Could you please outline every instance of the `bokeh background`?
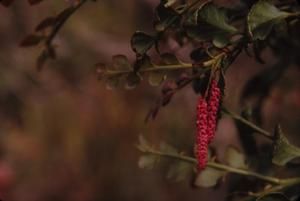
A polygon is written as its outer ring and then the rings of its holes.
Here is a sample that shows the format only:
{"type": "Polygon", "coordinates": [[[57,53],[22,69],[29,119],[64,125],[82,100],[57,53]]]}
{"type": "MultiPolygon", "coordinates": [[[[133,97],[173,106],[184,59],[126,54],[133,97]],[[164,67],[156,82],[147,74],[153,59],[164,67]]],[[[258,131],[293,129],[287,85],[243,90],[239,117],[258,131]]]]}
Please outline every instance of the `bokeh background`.
{"type": "MultiPolygon", "coordinates": [[[[143,134],[154,143],[163,140],[184,151],[191,152],[194,134],[195,107],[197,99],[190,86],[178,93],[170,105],[162,109],[156,120],[145,124],[144,120],[148,111],[154,104],[160,92],[158,88],[150,87],[145,80],[136,90],[128,91],[123,89],[107,90],[104,84],[98,81],[94,69],[94,64],[98,62],[109,62],[112,55],[122,53],[133,59],[134,55],[130,48],[130,37],[135,30],[152,31],[153,10],[160,0],[103,0],[86,4],[68,21],[55,40],[58,56],[56,60],[48,62],[41,72],[36,72],[35,61],[42,47],[20,48],[19,43],[45,17],[55,15],[68,6],[68,2],[47,0],[36,6],[29,6],[26,0],[18,0],[9,8],[0,7],[0,196],[3,201],[50,201],[139,200],[143,201],[168,200],[223,200],[228,189],[226,183],[216,189],[199,189],[191,186],[192,181],[176,183],[167,179],[159,167],[151,171],[139,169],[137,163],[140,154],[135,147],[139,135],[143,134]]],[[[270,131],[279,120],[291,138],[296,142],[299,129],[300,88],[298,68],[291,68],[282,79],[265,103],[264,116],[267,120],[264,127],[270,131]]],[[[240,111],[238,104],[241,88],[250,77],[273,64],[275,59],[268,51],[264,55],[267,65],[258,64],[246,55],[242,55],[228,72],[225,104],[234,111],[240,111]]],[[[218,148],[221,157],[226,146],[230,144],[240,147],[233,121],[229,118],[223,118],[220,123],[217,136],[213,146],[218,148]]],[[[188,50],[170,46],[168,50],[177,54],[182,60],[187,60],[188,50]]]]}

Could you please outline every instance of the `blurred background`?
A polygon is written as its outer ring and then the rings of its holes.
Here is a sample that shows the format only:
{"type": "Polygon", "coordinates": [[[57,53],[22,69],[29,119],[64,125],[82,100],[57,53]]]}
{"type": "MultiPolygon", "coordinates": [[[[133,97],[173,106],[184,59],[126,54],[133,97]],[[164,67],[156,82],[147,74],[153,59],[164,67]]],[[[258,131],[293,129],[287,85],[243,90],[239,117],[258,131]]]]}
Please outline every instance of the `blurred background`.
{"type": "MultiPolygon", "coordinates": [[[[26,0],[18,0],[9,8],[0,7],[0,199],[7,201],[55,201],[134,200],[150,201],[161,200],[223,200],[228,189],[226,183],[216,189],[201,189],[191,187],[192,181],[176,183],[167,179],[159,168],[149,171],[138,168],[137,162],[140,154],[135,147],[139,135],[143,134],[154,143],[163,140],[184,151],[190,153],[193,147],[195,110],[197,97],[189,86],[176,95],[171,104],[161,110],[156,120],[145,124],[144,120],[147,113],[154,104],[160,92],[159,88],[150,87],[145,81],[135,90],[127,91],[123,89],[107,90],[103,83],[98,81],[94,72],[94,64],[98,62],[110,62],[112,55],[121,53],[133,59],[134,55],[130,48],[130,37],[135,30],[152,31],[153,10],[160,0],[103,0],[86,4],[68,21],[55,40],[58,58],[47,63],[42,72],[36,72],[35,61],[42,47],[20,48],[19,43],[27,35],[33,32],[34,28],[44,17],[56,15],[69,4],[65,1],[53,1],[47,0],[36,6],[29,6],[26,0]]],[[[291,68],[282,79],[280,83],[271,93],[265,104],[264,117],[269,119],[263,127],[271,130],[279,120],[292,139],[296,139],[299,128],[300,88],[298,68],[291,68]]],[[[264,55],[267,65],[257,64],[253,59],[242,54],[228,72],[225,104],[234,111],[239,111],[238,101],[241,88],[248,79],[274,63],[274,57],[268,51],[264,55]]],[[[240,147],[234,122],[227,117],[220,121],[217,137],[212,146],[217,147],[221,156],[228,143],[240,147]]],[[[190,60],[185,56],[190,53],[178,48],[172,51],[184,60],[190,60]]]]}

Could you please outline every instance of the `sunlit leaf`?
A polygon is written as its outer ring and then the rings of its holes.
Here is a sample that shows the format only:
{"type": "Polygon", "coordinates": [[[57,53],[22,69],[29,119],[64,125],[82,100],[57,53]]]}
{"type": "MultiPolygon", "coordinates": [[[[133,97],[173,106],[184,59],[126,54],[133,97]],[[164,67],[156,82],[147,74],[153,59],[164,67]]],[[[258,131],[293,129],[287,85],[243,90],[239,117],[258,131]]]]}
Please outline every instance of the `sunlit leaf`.
{"type": "Polygon", "coordinates": [[[197,176],[194,184],[199,187],[214,187],[218,182],[225,174],[225,173],[226,172],[222,171],[208,167],[207,168],[200,172],[197,176]]]}
{"type": "Polygon", "coordinates": [[[297,147],[291,144],[285,136],[280,127],[278,125],[275,131],[275,137],[273,155],[272,162],[277,165],[282,166],[283,166],[290,161],[298,157],[300,157],[300,148],[297,147]]]}
{"type": "Polygon", "coordinates": [[[232,167],[246,169],[247,167],[246,162],[245,164],[246,158],[245,160],[245,155],[240,152],[235,148],[231,146],[226,150],[225,157],[225,158],[228,164],[232,167]]]}
{"type": "Polygon", "coordinates": [[[164,142],[161,142],[160,145],[160,151],[165,152],[163,153],[173,154],[177,153],[177,150],[172,146],[164,142]]]}
{"type": "Polygon", "coordinates": [[[176,162],[171,164],[167,173],[167,178],[172,179],[173,179],[178,182],[185,180],[193,171],[193,165],[189,163],[185,162],[176,162]]]}
{"type": "Polygon", "coordinates": [[[153,71],[155,72],[150,72],[149,75],[149,79],[148,77],[149,83],[152,86],[158,86],[162,84],[163,82],[167,77],[167,76],[164,72],[160,71],[161,72],[157,72],[153,71]]]}
{"type": "Polygon", "coordinates": [[[252,6],[252,7],[248,15],[248,27],[250,35],[256,40],[257,39],[264,40],[268,35],[271,31],[273,27],[283,19],[289,16],[289,13],[282,11],[281,11],[274,6],[270,1],[266,0],[261,0],[252,6]]]}
{"type": "Polygon", "coordinates": [[[147,169],[151,169],[155,166],[157,159],[157,157],[153,155],[144,155],[142,156],[141,156],[138,162],[139,169],[140,168],[147,169]]]}
{"type": "Polygon", "coordinates": [[[132,67],[128,59],[125,55],[116,55],[112,57],[112,66],[113,70],[121,70],[119,71],[126,70],[131,70],[132,68],[132,67]]]}

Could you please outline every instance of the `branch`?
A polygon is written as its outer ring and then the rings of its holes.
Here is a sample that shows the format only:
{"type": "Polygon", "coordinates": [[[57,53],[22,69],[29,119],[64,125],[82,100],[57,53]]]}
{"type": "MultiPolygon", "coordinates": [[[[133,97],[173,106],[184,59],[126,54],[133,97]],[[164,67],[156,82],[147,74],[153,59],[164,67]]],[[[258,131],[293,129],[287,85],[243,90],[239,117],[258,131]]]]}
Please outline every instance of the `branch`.
{"type": "Polygon", "coordinates": [[[54,27],[52,31],[48,37],[45,43],[47,47],[50,47],[53,40],[57,34],[61,29],[68,19],[79,9],[82,5],[88,1],[89,0],[81,0],[80,2],[73,7],[72,6],[72,10],[65,15],[54,27]]]}
{"type": "MultiPolygon", "coordinates": [[[[223,164],[210,161],[210,162],[207,163],[207,167],[209,167],[227,172],[241,175],[254,177],[254,178],[262,180],[271,184],[276,185],[276,189],[274,190],[278,190],[289,187],[291,186],[300,184],[300,177],[284,179],[268,176],[244,169],[236,168],[226,165],[223,164]]],[[[144,149],[142,150],[140,149],[143,153],[156,155],[158,156],[172,158],[172,159],[184,161],[189,163],[196,164],[197,160],[194,158],[188,156],[172,153],[167,153],[152,149],[144,149]]]]}
{"type": "MultiPolygon", "coordinates": [[[[137,72],[148,72],[163,71],[168,70],[172,71],[173,70],[188,69],[193,68],[193,64],[187,63],[189,64],[180,64],[162,65],[157,65],[152,68],[149,68],[141,69],[137,72]]],[[[115,76],[119,75],[128,74],[134,71],[131,69],[129,70],[109,70],[105,71],[105,76],[115,76]]]]}
{"type": "Polygon", "coordinates": [[[222,112],[225,114],[242,123],[252,128],[252,129],[260,134],[266,138],[270,140],[273,140],[274,139],[270,132],[267,131],[263,129],[251,122],[237,114],[234,113],[224,108],[223,107],[222,112]]]}

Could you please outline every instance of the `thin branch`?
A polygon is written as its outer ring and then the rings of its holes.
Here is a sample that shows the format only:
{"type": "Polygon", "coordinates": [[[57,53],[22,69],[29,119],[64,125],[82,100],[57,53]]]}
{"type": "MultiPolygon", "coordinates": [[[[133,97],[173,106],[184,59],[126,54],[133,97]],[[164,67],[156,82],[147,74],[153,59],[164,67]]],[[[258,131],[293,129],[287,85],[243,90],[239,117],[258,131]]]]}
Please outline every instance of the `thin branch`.
{"type": "MultiPolygon", "coordinates": [[[[193,68],[193,64],[172,64],[170,65],[157,65],[152,68],[149,68],[141,69],[137,72],[142,72],[140,73],[147,72],[166,71],[178,70],[183,69],[188,69],[193,68]]],[[[116,76],[126,74],[128,74],[134,71],[131,69],[128,70],[108,70],[105,72],[105,76],[116,76]]]]}
{"type": "Polygon", "coordinates": [[[52,31],[48,37],[46,41],[46,46],[49,47],[50,47],[53,40],[57,34],[66,22],[79,8],[83,6],[83,4],[87,2],[89,0],[81,0],[79,3],[74,6],[70,12],[65,15],[63,19],[58,22],[54,27],[52,31]]]}
{"type": "MultiPolygon", "coordinates": [[[[230,166],[214,162],[208,162],[206,167],[209,167],[220,170],[228,172],[246,176],[250,176],[264,181],[275,185],[289,186],[294,185],[300,183],[300,178],[282,179],[277,178],[275,177],[267,176],[254,172],[244,169],[235,168],[230,166]]],[[[148,150],[140,150],[143,152],[147,154],[151,154],[159,156],[166,157],[178,160],[184,161],[189,163],[196,164],[197,160],[194,158],[187,156],[176,154],[171,153],[167,153],[151,149],[146,149],[148,150]]]]}
{"type": "Polygon", "coordinates": [[[272,140],[274,139],[270,132],[267,131],[263,129],[246,119],[237,114],[234,113],[224,108],[222,110],[223,113],[228,115],[234,119],[252,128],[252,129],[260,134],[266,138],[272,140]]]}

